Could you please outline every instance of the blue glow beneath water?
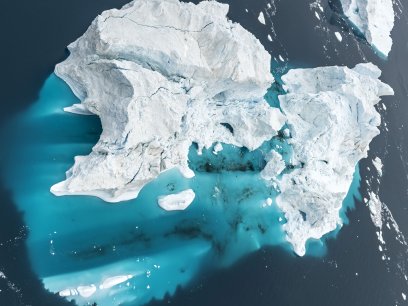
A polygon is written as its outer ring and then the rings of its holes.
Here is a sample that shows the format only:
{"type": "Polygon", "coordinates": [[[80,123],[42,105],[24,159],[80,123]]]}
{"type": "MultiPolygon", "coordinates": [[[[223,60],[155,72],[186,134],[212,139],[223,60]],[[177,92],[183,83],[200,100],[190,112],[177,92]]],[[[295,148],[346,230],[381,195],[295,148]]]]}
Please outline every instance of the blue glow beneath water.
{"type": "MultiPolygon", "coordinates": [[[[99,138],[100,122],[96,116],[83,116],[65,113],[62,108],[79,102],[65,84],[52,74],[41,91],[39,100],[27,111],[11,123],[7,131],[11,149],[3,160],[6,174],[5,180],[12,192],[15,201],[24,214],[30,233],[27,243],[33,268],[43,281],[46,288],[54,292],[83,285],[99,284],[109,277],[120,275],[134,275],[128,281],[105,290],[98,290],[90,299],[74,296],[78,304],[97,301],[98,305],[116,305],[121,304],[140,305],[154,298],[161,299],[167,293],[172,294],[178,286],[187,286],[202,270],[229,266],[243,256],[264,246],[280,245],[290,250],[278,219],[283,216],[275,205],[265,207],[264,200],[268,197],[274,198],[278,192],[265,185],[258,172],[265,165],[263,155],[273,147],[282,153],[289,162],[290,147],[277,137],[266,143],[257,151],[249,152],[245,149],[224,145],[224,150],[215,156],[208,149],[199,157],[192,146],[189,157],[196,176],[190,180],[185,179],[176,171],[166,172],[143,189],[138,199],[118,204],[108,204],[96,198],[83,196],[55,197],[48,191],[51,185],[64,179],[66,170],[72,165],[74,156],[88,154],[99,138]],[[196,193],[196,199],[185,212],[165,212],[156,203],[157,196],[181,191],[191,187],[196,193]]],[[[356,170],[355,179],[340,216],[346,221],[346,211],[354,206],[354,196],[358,198],[359,174],[356,170]]],[[[308,255],[321,256],[324,252],[324,242],[318,241],[308,243],[308,255]]],[[[270,91],[266,97],[272,105],[279,107],[275,92],[270,91]]]]}

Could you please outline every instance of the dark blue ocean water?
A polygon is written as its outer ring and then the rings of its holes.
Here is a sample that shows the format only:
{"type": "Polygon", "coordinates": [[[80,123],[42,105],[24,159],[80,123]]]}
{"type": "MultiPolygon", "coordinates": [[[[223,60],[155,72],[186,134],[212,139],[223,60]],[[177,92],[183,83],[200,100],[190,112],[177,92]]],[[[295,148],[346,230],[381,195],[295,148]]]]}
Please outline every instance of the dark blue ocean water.
{"type": "MultiPolygon", "coordinates": [[[[59,4],[44,2],[39,5],[29,4],[22,10],[30,17],[53,16],[45,18],[30,31],[44,34],[45,38],[24,36],[28,41],[38,39],[42,44],[33,44],[34,58],[27,64],[27,59],[19,61],[17,57],[25,51],[16,48],[15,60],[5,67],[11,78],[5,78],[4,110],[3,117],[34,101],[42,86],[38,81],[47,79],[40,95],[40,101],[19,117],[13,131],[7,130],[9,136],[15,133],[14,141],[7,137],[7,147],[27,143],[21,152],[2,150],[12,154],[0,156],[11,161],[2,170],[6,175],[5,188],[11,189],[2,196],[1,216],[0,267],[8,279],[0,279],[0,305],[57,305],[63,301],[45,292],[33,272],[41,271],[43,277],[61,274],[64,282],[70,277],[77,280],[76,270],[97,268],[101,265],[121,261],[120,265],[111,266],[118,275],[130,270],[135,274],[144,273],[148,264],[154,267],[154,262],[137,264],[131,255],[147,248],[137,243],[134,250],[127,246],[137,240],[148,244],[156,229],[147,222],[159,220],[165,225],[158,227],[157,237],[162,236],[180,216],[173,215],[164,219],[157,207],[145,204],[154,202],[153,191],[169,192],[168,188],[181,190],[188,186],[206,186],[207,174],[198,175],[198,181],[180,184],[174,173],[170,173],[142,193],[137,204],[105,205],[96,199],[88,198],[81,201],[74,197],[55,198],[47,192],[50,184],[62,179],[74,155],[86,154],[98,139],[100,128],[97,118],[63,114],[60,107],[72,104],[75,98],[55,76],[48,77],[55,63],[63,59],[64,46],[83,32],[99,10],[120,5],[118,1],[76,3],[59,1],[59,4]],[[27,93],[22,94],[21,79],[14,80],[12,76],[26,70],[37,76],[26,80],[27,93]],[[142,220],[141,216],[148,216],[145,224],[135,224],[136,220],[142,220]],[[148,238],[138,227],[147,228],[148,238]],[[24,204],[17,209],[13,200],[24,204]],[[25,219],[17,210],[25,210],[25,219]],[[97,225],[104,226],[97,232],[97,225]]],[[[252,243],[253,251],[263,244],[258,238],[248,237],[241,246],[235,242],[225,241],[227,227],[220,222],[219,240],[222,247],[232,247],[231,255],[223,257],[228,262],[218,271],[207,269],[191,282],[191,277],[201,268],[195,265],[211,248],[204,238],[180,244],[180,240],[154,240],[149,248],[158,254],[148,254],[153,261],[174,263],[144,282],[130,283],[144,292],[151,283],[159,285],[172,274],[172,291],[179,284],[186,285],[173,296],[151,304],[203,305],[394,305],[396,301],[402,304],[401,293],[407,288],[397,264],[405,264],[405,252],[399,244],[388,243],[388,254],[394,259],[387,263],[382,262],[374,227],[369,218],[369,212],[363,203],[357,203],[356,209],[348,213],[351,222],[339,232],[336,239],[327,240],[327,250],[319,256],[295,257],[283,247],[278,232],[279,211],[271,211],[268,215],[277,227],[272,237],[263,237],[277,246],[264,248],[252,254],[246,248],[252,243]],[[246,253],[251,254],[233,265],[234,257],[246,253]],[[175,253],[166,253],[167,243],[175,253]]],[[[341,24],[326,4],[326,18],[318,22],[307,1],[276,1],[276,14],[273,18],[276,39],[271,43],[265,38],[271,29],[257,22],[258,12],[266,7],[266,1],[233,1],[230,17],[254,33],[271,52],[289,59],[288,66],[312,67],[333,64],[345,64],[351,66],[366,59],[374,62],[384,70],[383,80],[394,87],[397,96],[387,99],[387,111],[383,115],[389,127],[373,144],[371,154],[382,158],[386,168],[380,187],[381,197],[392,210],[403,232],[407,232],[404,223],[407,218],[404,202],[406,185],[404,135],[402,126],[405,121],[403,114],[406,92],[407,62],[402,59],[407,50],[407,24],[404,16],[397,24],[394,34],[395,45],[388,62],[381,60],[361,41],[346,33],[341,44],[334,38],[333,31],[341,31],[341,24]]],[[[235,178],[218,175],[218,184],[230,194],[245,194],[232,188],[243,185],[235,178]]],[[[367,189],[366,180],[374,184],[373,174],[366,169],[370,161],[363,161],[360,168],[363,196],[367,189]]],[[[214,224],[195,218],[197,224],[188,224],[182,231],[189,236],[198,227],[214,228],[214,224]]],[[[15,37],[25,27],[15,22],[15,37]]],[[[236,211],[229,209],[226,216],[233,222],[236,211]]],[[[248,204],[258,205],[260,199],[249,197],[248,204]]],[[[322,249],[312,245],[309,250],[316,255],[322,249]]],[[[251,172],[239,177],[246,182],[250,180],[251,172]]],[[[206,212],[217,216],[217,212],[207,208],[206,212]]],[[[13,19],[9,15],[5,20],[13,24],[13,19]]],[[[8,36],[11,43],[19,39],[8,36]]],[[[256,212],[260,207],[247,207],[256,212]]],[[[127,293],[118,292],[125,300],[127,293]]],[[[16,8],[16,4],[10,4],[10,10],[16,8]]],[[[203,190],[202,195],[209,194],[209,190],[203,190]]],[[[197,217],[204,212],[196,210],[197,217]]],[[[249,215],[240,211],[238,215],[249,215]]],[[[256,222],[250,218],[247,223],[256,222]]],[[[59,283],[53,278],[51,283],[59,283]]]]}

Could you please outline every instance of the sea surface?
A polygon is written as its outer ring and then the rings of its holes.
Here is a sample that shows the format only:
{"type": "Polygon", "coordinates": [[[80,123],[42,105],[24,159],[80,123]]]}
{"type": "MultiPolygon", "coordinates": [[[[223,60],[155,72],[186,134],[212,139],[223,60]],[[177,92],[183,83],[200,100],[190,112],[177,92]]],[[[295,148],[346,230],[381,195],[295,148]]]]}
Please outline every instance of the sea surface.
{"type": "MultiPolygon", "coordinates": [[[[387,248],[379,251],[379,241],[366,204],[362,200],[370,190],[376,192],[391,212],[401,234],[408,233],[407,196],[407,145],[404,140],[407,109],[408,47],[407,14],[401,3],[394,3],[398,17],[393,33],[394,45],[388,60],[381,59],[362,39],[357,38],[335,12],[336,3],[320,2],[325,12],[320,11],[316,2],[302,0],[244,1],[231,0],[230,18],[240,23],[257,37],[275,58],[273,70],[279,75],[291,67],[313,67],[331,65],[345,65],[352,67],[359,62],[372,61],[383,70],[382,80],[393,87],[396,96],[383,99],[386,109],[379,107],[383,119],[382,134],[373,141],[368,157],[359,164],[351,195],[347,200],[344,215],[350,221],[343,228],[320,243],[308,246],[308,256],[300,258],[292,254],[279,229],[280,212],[273,207],[262,207],[262,199],[270,190],[260,184],[256,173],[247,171],[238,175],[220,170],[210,153],[199,158],[191,150],[190,158],[197,166],[195,179],[190,182],[182,181],[176,172],[168,172],[145,188],[137,200],[111,206],[91,197],[55,197],[47,192],[50,184],[62,180],[75,155],[87,154],[99,137],[100,125],[98,118],[63,113],[61,108],[77,102],[67,86],[52,73],[54,66],[66,57],[65,46],[82,34],[95,16],[103,10],[123,5],[126,1],[55,1],[28,2],[6,2],[0,14],[0,24],[7,47],[0,50],[4,59],[0,93],[2,137],[4,145],[0,154],[2,183],[0,217],[0,305],[67,305],[63,299],[46,291],[38,277],[39,272],[47,288],[86,277],[93,283],[97,273],[144,275],[125,285],[134,288],[141,297],[139,304],[156,297],[149,305],[341,305],[404,305],[403,293],[408,294],[406,276],[407,247],[391,227],[383,233],[387,248]],[[201,207],[192,205],[191,218],[183,223],[183,215],[163,213],[155,204],[155,196],[182,190],[188,187],[196,188],[201,207]],[[384,164],[384,175],[379,179],[371,161],[374,157],[380,157],[384,164]],[[256,19],[261,10],[266,14],[267,24],[263,25],[256,19]],[[267,224],[270,235],[263,235],[259,224],[267,224]],[[241,239],[234,240],[229,232],[233,226],[241,239]],[[176,293],[163,299],[163,288],[176,293]],[[337,30],[343,35],[343,41],[339,43],[334,34],[337,30]],[[233,207],[235,202],[243,202],[244,211],[233,207]],[[214,194],[214,183],[224,194],[214,194]],[[241,223],[249,225],[250,230],[239,229],[241,223]],[[209,172],[207,158],[215,165],[209,172]],[[89,275],[79,274],[81,270],[90,270],[89,275]],[[184,224],[183,228],[174,229],[174,224],[184,224]],[[228,193],[236,196],[226,200],[228,193]],[[166,284],[170,274],[172,284],[166,284]],[[254,182],[247,191],[248,182],[254,182]],[[267,216],[269,220],[257,220],[267,216]],[[222,214],[226,219],[217,219],[222,214]]],[[[259,154],[227,147],[218,158],[218,163],[226,158],[232,163],[243,156],[253,169],[262,166],[263,161],[259,154]]],[[[114,298],[129,300],[129,289],[118,289],[114,298]]],[[[106,303],[114,304],[116,300],[105,299],[106,303]]]]}

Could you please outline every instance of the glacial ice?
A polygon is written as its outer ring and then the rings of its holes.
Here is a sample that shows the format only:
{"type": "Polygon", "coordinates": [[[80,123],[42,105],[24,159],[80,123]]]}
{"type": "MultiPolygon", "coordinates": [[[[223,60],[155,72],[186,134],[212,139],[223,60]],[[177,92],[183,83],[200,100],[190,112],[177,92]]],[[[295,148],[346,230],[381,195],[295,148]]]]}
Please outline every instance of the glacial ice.
{"type": "Polygon", "coordinates": [[[273,80],[270,70],[270,56],[258,40],[241,26],[226,19],[229,6],[213,1],[204,1],[196,5],[175,0],[139,0],[130,3],[119,10],[115,9],[103,12],[92,24],[83,36],[69,46],[70,56],[55,68],[56,74],[65,81],[82,101],[81,108],[75,106],[67,110],[81,113],[85,110],[100,116],[103,131],[99,141],[88,156],[76,156],[74,166],[66,173],[67,179],[51,187],[51,191],[57,195],[94,195],[112,203],[135,198],[143,186],[165,171],[177,167],[185,177],[190,178],[195,175],[188,167],[188,149],[192,143],[196,143],[200,151],[216,142],[220,142],[250,149],[256,149],[265,141],[271,139],[283,125],[285,120],[279,109],[270,107],[263,97],[273,80]]]}
{"type": "Polygon", "coordinates": [[[341,42],[343,38],[342,39],[342,35],[338,32],[336,30],[335,35],[336,37],[339,42],[341,42]]]}
{"type": "MultiPolygon", "coordinates": [[[[119,10],[109,10],[97,17],[83,36],[69,46],[70,57],[56,67],[56,72],[83,102],[67,110],[78,113],[92,112],[100,117],[103,130],[101,137],[89,156],[76,156],[74,165],[66,174],[66,180],[51,187],[51,191],[57,195],[95,195],[110,203],[136,198],[143,187],[165,171],[176,168],[188,179],[195,175],[189,167],[188,152],[192,143],[197,143],[198,154],[214,145],[213,154],[219,154],[223,143],[254,150],[273,137],[282,129],[282,134],[293,149],[293,155],[288,162],[274,149],[266,155],[266,165],[259,175],[280,191],[277,200],[278,207],[284,212],[287,222],[283,225],[287,238],[298,255],[304,256],[308,239],[317,239],[341,226],[340,209],[351,183],[357,162],[366,155],[370,141],[379,133],[380,116],[374,108],[380,96],[394,94],[390,87],[378,80],[381,72],[374,64],[360,64],[352,69],[337,66],[308,69],[293,69],[282,77],[286,94],[279,96],[281,110],[270,106],[262,97],[274,79],[269,71],[271,57],[256,38],[240,26],[226,19],[229,6],[211,1],[198,4],[181,3],[177,0],[141,0],[132,2],[119,10]],[[290,129],[284,128],[286,122],[290,129]]],[[[180,193],[158,198],[158,203],[164,210],[178,210],[187,208],[194,198],[194,191],[190,189],[180,193]]]]}
{"type": "Polygon", "coordinates": [[[172,194],[165,196],[160,196],[158,199],[158,205],[165,210],[169,211],[180,210],[185,210],[193,201],[195,197],[195,193],[192,189],[188,189],[176,194],[172,194]]]}
{"type": "Polygon", "coordinates": [[[308,69],[293,69],[282,77],[287,94],[281,95],[279,99],[291,130],[292,139],[290,140],[293,150],[292,162],[294,166],[294,170],[284,174],[279,182],[281,193],[277,198],[277,204],[285,214],[287,221],[283,226],[289,241],[298,255],[304,255],[306,242],[311,238],[318,239],[342,225],[339,213],[342,202],[349,190],[356,164],[361,158],[366,157],[370,142],[379,132],[378,127],[382,120],[374,106],[380,101],[380,96],[393,94],[392,88],[379,80],[381,70],[371,63],[357,65],[352,69],[337,66],[308,69]]]}
{"type": "Polygon", "coordinates": [[[259,13],[258,20],[259,22],[264,25],[266,24],[264,15],[262,11],[259,13]]]}
{"type": "Polygon", "coordinates": [[[266,158],[268,162],[267,163],[265,167],[261,172],[261,177],[265,179],[266,180],[272,180],[276,179],[279,174],[286,168],[286,165],[282,157],[279,153],[275,151],[271,151],[266,158]]]}
{"type": "Polygon", "coordinates": [[[375,157],[372,161],[373,164],[375,168],[376,169],[379,176],[380,177],[382,176],[383,172],[383,165],[382,161],[379,157],[375,157]]]}
{"type": "Polygon", "coordinates": [[[380,52],[387,57],[392,47],[391,31],[394,25],[394,13],[392,0],[340,0],[344,14],[348,19],[364,36],[369,44],[376,48],[380,52]]]}

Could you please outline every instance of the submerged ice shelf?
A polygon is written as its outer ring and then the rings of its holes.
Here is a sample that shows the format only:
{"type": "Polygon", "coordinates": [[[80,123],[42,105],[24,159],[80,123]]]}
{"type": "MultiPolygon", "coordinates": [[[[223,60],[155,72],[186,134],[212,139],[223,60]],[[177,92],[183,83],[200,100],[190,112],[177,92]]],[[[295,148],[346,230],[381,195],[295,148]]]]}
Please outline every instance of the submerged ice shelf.
{"type": "MultiPolygon", "coordinates": [[[[367,152],[369,143],[378,133],[380,118],[374,107],[382,95],[392,94],[392,89],[379,81],[380,70],[372,64],[361,64],[352,69],[345,67],[328,67],[291,70],[271,87],[270,57],[257,39],[239,25],[227,20],[228,6],[214,2],[203,2],[198,5],[180,3],[176,0],[139,0],[126,5],[123,9],[106,11],[95,20],[85,34],[70,46],[70,57],[56,67],[56,72],[71,88],[77,99],[63,82],[53,74],[45,84],[40,99],[16,124],[33,134],[26,142],[16,144],[18,167],[10,169],[7,180],[31,230],[28,245],[34,269],[49,290],[81,304],[96,302],[100,305],[143,304],[154,298],[160,299],[192,281],[205,265],[214,268],[228,266],[243,256],[264,246],[291,244],[292,249],[301,256],[310,251],[310,241],[319,241],[344,223],[344,207],[352,205],[359,179],[356,164],[367,152]],[[96,197],[53,197],[48,188],[58,181],[51,189],[56,195],[93,195],[110,202],[129,200],[116,205],[107,205],[96,197]],[[63,172],[71,166],[73,156],[77,156],[74,164],[63,181],[63,172]]],[[[28,139],[19,135],[15,139],[28,139]]]]}

